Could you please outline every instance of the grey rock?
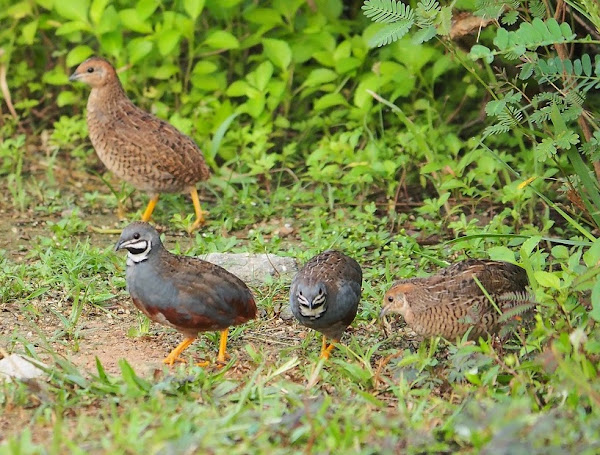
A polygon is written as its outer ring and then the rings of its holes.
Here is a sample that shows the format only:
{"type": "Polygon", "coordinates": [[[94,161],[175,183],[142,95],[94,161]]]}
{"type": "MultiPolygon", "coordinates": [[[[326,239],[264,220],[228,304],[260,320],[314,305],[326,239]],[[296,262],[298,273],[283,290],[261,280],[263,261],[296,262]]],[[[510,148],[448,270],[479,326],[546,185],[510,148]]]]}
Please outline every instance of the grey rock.
{"type": "Polygon", "coordinates": [[[14,379],[21,380],[26,380],[39,378],[44,376],[47,374],[39,367],[46,367],[43,363],[39,362],[32,358],[16,354],[12,354],[0,360],[0,381],[5,381],[10,382],[14,379]]]}
{"type": "Polygon", "coordinates": [[[199,258],[220,266],[237,276],[245,282],[251,285],[256,286],[262,285],[270,279],[276,280],[281,277],[289,278],[299,269],[294,258],[267,254],[241,253],[210,253],[199,258]]]}

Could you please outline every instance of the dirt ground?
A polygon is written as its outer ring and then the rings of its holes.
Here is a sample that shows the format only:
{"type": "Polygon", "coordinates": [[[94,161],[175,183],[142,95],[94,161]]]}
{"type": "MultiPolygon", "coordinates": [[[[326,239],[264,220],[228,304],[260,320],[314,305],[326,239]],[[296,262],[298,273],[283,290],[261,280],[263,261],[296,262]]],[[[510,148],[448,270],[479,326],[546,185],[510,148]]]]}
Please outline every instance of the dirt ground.
{"type": "MultiPolygon", "coordinates": [[[[36,347],[36,351],[42,360],[52,363],[52,356],[45,351],[54,351],[91,374],[96,373],[96,356],[108,374],[120,374],[119,359],[126,359],[138,374],[144,376],[151,375],[163,366],[162,360],[182,339],[182,335],[174,330],[150,322],[149,335],[130,336],[139,326],[141,317],[125,291],[108,303],[108,307],[85,305],[76,327],[76,336],[70,340],[64,333],[64,325],[59,319],[57,312],[68,318],[72,306],[63,297],[51,291],[31,301],[34,311],[23,311],[18,302],[3,302],[0,308],[0,346],[7,352],[22,352],[22,346],[13,347],[10,341],[20,338],[36,347]]],[[[259,313],[257,320],[245,324],[242,336],[236,336],[235,331],[230,331],[228,353],[239,360],[236,364],[243,365],[248,356],[243,346],[250,342],[253,348],[275,361],[281,349],[300,349],[302,340],[311,332],[295,322],[287,309],[287,295],[280,295],[274,301],[274,310],[267,314],[258,301],[259,313]]],[[[6,250],[6,256],[16,262],[25,261],[29,242],[37,236],[51,236],[45,222],[60,220],[60,215],[41,217],[32,213],[17,213],[6,204],[0,203],[0,249],[6,250]]],[[[201,334],[191,347],[183,353],[198,361],[215,357],[218,349],[218,334],[201,334]]],[[[114,228],[121,225],[114,213],[107,211],[101,214],[84,214],[88,222],[104,228],[114,228]]],[[[88,232],[88,236],[93,244],[101,246],[115,244],[119,236],[88,232]]],[[[351,328],[347,331],[372,332],[370,336],[377,336],[375,327],[351,328]]],[[[310,346],[317,351],[321,348],[317,338],[310,346]]],[[[185,243],[186,236],[182,232],[179,241],[185,243]]],[[[237,365],[228,371],[235,375],[237,365]]],[[[348,333],[343,340],[349,340],[348,333]]],[[[102,192],[102,183],[98,182],[102,192]]]]}

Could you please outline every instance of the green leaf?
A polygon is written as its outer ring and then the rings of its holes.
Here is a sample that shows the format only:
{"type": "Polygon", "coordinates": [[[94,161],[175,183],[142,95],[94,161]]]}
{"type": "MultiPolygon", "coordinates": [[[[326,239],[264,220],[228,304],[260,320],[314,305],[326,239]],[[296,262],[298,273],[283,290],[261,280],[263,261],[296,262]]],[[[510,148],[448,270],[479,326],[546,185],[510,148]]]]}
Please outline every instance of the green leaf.
{"type": "Polygon", "coordinates": [[[338,93],[330,93],[332,94],[327,94],[317,100],[314,104],[314,110],[323,110],[333,106],[340,105],[346,105],[347,103],[346,99],[342,95],[338,93]]]}
{"type": "Polygon", "coordinates": [[[410,6],[403,3],[399,0],[366,0],[361,8],[363,10],[363,14],[368,17],[373,21],[379,23],[394,23],[402,20],[414,13],[412,11],[410,6]]]}
{"type": "Polygon", "coordinates": [[[320,14],[323,14],[329,21],[333,22],[337,20],[341,15],[344,9],[344,2],[340,0],[316,0],[316,8],[320,14]]]}
{"type": "Polygon", "coordinates": [[[78,0],[76,1],[59,1],[55,2],[54,7],[55,11],[61,16],[72,21],[80,21],[88,23],[88,18],[87,13],[89,9],[89,0],[78,0]]]}
{"type": "Polygon", "coordinates": [[[195,20],[199,17],[203,9],[205,4],[205,0],[187,0],[183,2],[184,8],[189,17],[195,20]]]}
{"type": "Polygon", "coordinates": [[[354,97],[353,102],[358,108],[363,109],[371,106],[373,102],[373,97],[366,91],[369,90],[377,92],[380,86],[381,82],[381,78],[374,74],[371,74],[360,82],[356,88],[354,92],[354,97]]]}
{"type": "Polygon", "coordinates": [[[101,20],[107,5],[109,4],[110,0],[93,0],[89,11],[89,15],[92,23],[96,25],[100,23],[101,20]]]}
{"type": "Polygon", "coordinates": [[[80,21],[70,21],[72,22],[67,22],[60,26],[56,31],[56,35],[62,36],[71,34],[72,33],[82,31],[82,30],[89,31],[91,30],[89,23],[80,21]]]}
{"type": "Polygon", "coordinates": [[[30,45],[34,43],[36,35],[38,28],[38,20],[34,20],[24,25],[21,29],[22,39],[23,44],[30,45]]]}
{"type": "Polygon", "coordinates": [[[273,9],[269,8],[256,8],[244,13],[244,18],[250,22],[272,27],[273,26],[283,24],[283,21],[280,13],[273,9]]]}
{"type": "Polygon", "coordinates": [[[600,279],[597,279],[592,289],[591,294],[592,310],[589,314],[595,321],[600,322],[600,279]]]}
{"type": "Polygon", "coordinates": [[[386,25],[379,30],[368,42],[369,47],[380,47],[396,41],[402,38],[410,29],[414,23],[414,19],[412,16],[408,19],[386,25]]]}
{"type": "Polygon", "coordinates": [[[475,44],[471,49],[469,53],[469,57],[473,60],[483,59],[486,63],[492,63],[494,59],[494,55],[493,55],[491,50],[485,46],[477,44],[475,44]]]}
{"type": "Polygon", "coordinates": [[[123,36],[121,32],[117,31],[110,31],[112,32],[102,34],[100,38],[101,47],[106,54],[112,55],[116,55],[122,50],[123,46],[123,36]]]}
{"type": "Polygon", "coordinates": [[[591,247],[583,254],[583,259],[585,263],[589,267],[593,267],[600,263],[600,239],[595,241],[591,247]]]}
{"type": "Polygon", "coordinates": [[[487,254],[489,255],[490,259],[494,260],[512,262],[515,260],[515,253],[510,249],[504,246],[493,246],[488,248],[487,249],[487,254]]]}
{"type": "Polygon", "coordinates": [[[179,42],[181,38],[181,34],[179,30],[173,29],[164,29],[156,35],[155,40],[156,40],[159,51],[162,56],[166,56],[170,54],[175,48],[179,42]]]}
{"type": "Polygon", "coordinates": [[[265,61],[258,66],[255,71],[249,74],[247,78],[248,82],[251,84],[261,92],[265,91],[267,85],[272,78],[273,70],[273,65],[269,61],[265,61]]]}
{"type": "Polygon", "coordinates": [[[258,94],[259,95],[248,100],[244,105],[247,113],[254,118],[257,118],[264,110],[265,105],[266,101],[264,95],[258,94]]]}
{"type": "Polygon", "coordinates": [[[209,74],[213,73],[218,70],[218,66],[214,63],[209,61],[202,60],[198,62],[197,62],[192,71],[193,74],[209,74]]]}
{"type": "Polygon", "coordinates": [[[275,65],[284,70],[290,65],[292,57],[291,49],[288,43],[284,41],[275,39],[269,39],[267,38],[263,40],[263,45],[264,53],[275,65]]]}
{"type": "Polygon", "coordinates": [[[324,68],[318,68],[311,71],[305,80],[302,85],[306,87],[313,87],[321,85],[335,80],[338,78],[338,74],[334,71],[324,68]]]}
{"type": "Polygon", "coordinates": [[[542,240],[542,236],[533,236],[525,241],[522,245],[520,251],[521,257],[529,257],[531,254],[534,248],[536,248],[541,240],[542,240]]]}
{"type": "Polygon", "coordinates": [[[71,67],[82,62],[90,56],[94,54],[94,52],[89,46],[85,45],[79,45],[74,48],[67,54],[66,61],[66,66],[71,67]]]}
{"type": "Polygon", "coordinates": [[[417,45],[419,45],[432,39],[437,35],[437,29],[433,26],[429,26],[429,27],[421,29],[414,33],[412,37],[412,42],[417,45]]]}
{"type": "Polygon", "coordinates": [[[204,42],[204,44],[212,48],[217,49],[236,49],[240,47],[239,42],[235,36],[228,32],[222,30],[218,30],[211,34],[204,42]]]}
{"type": "Polygon", "coordinates": [[[248,92],[249,92],[250,88],[249,84],[244,80],[238,80],[229,85],[226,92],[227,96],[234,97],[247,96],[248,92]]]}
{"type": "Polygon", "coordinates": [[[52,70],[44,73],[41,80],[45,83],[53,85],[64,85],[69,83],[68,77],[64,72],[61,66],[55,66],[52,70]]]}
{"type": "Polygon", "coordinates": [[[137,38],[132,40],[127,44],[127,48],[129,55],[129,63],[134,64],[141,60],[150,53],[154,46],[153,45],[152,41],[145,38],[137,38]]]}
{"type": "Polygon", "coordinates": [[[62,107],[68,105],[72,105],[80,101],[80,94],[70,91],[61,91],[56,100],[57,106],[62,107]]]}
{"type": "Polygon", "coordinates": [[[16,20],[19,20],[31,15],[32,9],[31,2],[27,1],[22,1],[17,3],[16,3],[9,7],[5,12],[6,16],[16,20]]]}
{"type": "Polygon", "coordinates": [[[214,159],[219,151],[220,145],[229,127],[233,121],[238,115],[237,113],[233,113],[226,118],[219,126],[216,131],[211,142],[210,154],[210,158],[214,159]]]}
{"type": "Polygon", "coordinates": [[[355,57],[346,57],[348,58],[343,58],[336,60],[335,65],[335,71],[339,74],[345,74],[350,72],[358,68],[362,64],[361,60],[355,57]]]}
{"type": "MultiPolygon", "coordinates": [[[[121,32],[121,21],[117,12],[113,5],[109,5],[104,11],[98,24],[94,29],[95,35],[102,35],[106,33],[117,31],[121,32]]],[[[120,38],[122,39],[122,35],[120,38]]]]}
{"type": "Polygon", "coordinates": [[[136,5],[135,9],[137,12],[140,19],[145,21],[147,19],[153,14],[158,6],[159,6],[160,2],[156,0],[139,0],[136,5]]]}
{"type": "Polygon", "coordinates": [[[152,77],[159,79],[164,80],[168,79],[179,72],[179,67],[173,64],[166,63],[152,71],[152,77]]]}
{"type": "Polygon", "coordinates": [[[559,277],[554,273],[543,271],[535,271],[534,274],[535,279],[541,287],[551,288],[559,290],[561,287],[561,282],[559,277]]]}
{"type": "Polygon", "coordinates": [[[584,54],[581,59],[582,67],[584,72],[586,76],[590,77],[591,76],[593,71],[591,59],[589,55],[590,54],[584,54]]]}
{"type": "Polygon", "coordinates": [[[137,10],[132,8],[124,9],[118,12],[118,14],[123,25],[130,30],[140,33],[145,34],[150,34],[152,31],[152,27],[147,23],[144,20],[139,14],[137,10]]]}
{"type": "Polygon", "coordinates": [[[207,91],[221,91],[226,89],[227,85],[225,78],[225,73],[221,72],[220,73],[202,74],[193,74],[190,79],[193,86],[202,90],[207,91]]]}

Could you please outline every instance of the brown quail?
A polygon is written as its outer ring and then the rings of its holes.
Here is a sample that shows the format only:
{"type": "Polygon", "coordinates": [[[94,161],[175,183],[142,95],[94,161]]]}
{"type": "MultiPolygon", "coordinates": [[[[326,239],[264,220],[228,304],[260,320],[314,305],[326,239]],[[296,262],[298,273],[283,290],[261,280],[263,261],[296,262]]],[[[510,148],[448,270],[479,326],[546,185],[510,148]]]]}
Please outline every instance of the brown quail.
{"type": "Polygon", "coordinates": [[[425,337],[441,336],[448,339],[460,338],[472,327],[469,338],[475,339],[488,333],[496,333],[500,328],[501,313],[523,305],[524,310],[531,306],[531,300],[526,290],[528,283],[527,274],[523,268],[506,262],[487,260],[468,259],[455,264],[429,277],[405,279],[395,282],[385,295],[380,317],[390,313],[400,313],[408,324],[416,333],[425,337]],[[473,277],[477,278],[495,304],[492,304],[473,277]]]}
{"type": "Polygon", "coordinates": [[[339,341],[343,333],[355,318],[361,293],[362,271],[358,263],[353,259],[338,251],[328,250],[309,260],[293,279],[290,291],[290,303],[292,312],[300,323],[323,334],[322,343],[321,358],[328,358],[331,351],[334,347],[334,342],[327,346],[326,338],[331,338],[335,343],[339,341]]]}
{"type": "Polygon", "coordinates": [[[225,362],[228,328],[244,323],[256,317],[257,310],[252,293],[242,280],[221,267],[196,258],[175,255],[167,251],[163,246],[157,231],[146,222],[134,222],[124,229],[116,246],[117,250],[124,249],[128,250],[127,259],[126,278],[128,290],[136,307],[153,321],[175,328],[185,335],[185,339],[164,359],[164,363],[171,365],[179,359],[179,355],[194,341],[199,332],[217,330],[221,331],[218,361],[225,362]]]}
{"type": "Polygon", "coordinates": [[[112,65],[103,58],[93,57],[81,63],[68,80],[73,81],[80,81],[92,87],[87,104],[87,121],[90,139],[100,159],[109,170],[138,189],[147,192],[150,196],[150,201],[142,217],[143,222],[149,220],[161,193],[175,193],[187,191],[191,194],[196,216],[190,231],[204,223],[204,213],[201,208],[196,187],[197,182],[208,179],[211,174],[201,151],[193,140],[168,123],[134,105],[127,96],[112,65]]]}

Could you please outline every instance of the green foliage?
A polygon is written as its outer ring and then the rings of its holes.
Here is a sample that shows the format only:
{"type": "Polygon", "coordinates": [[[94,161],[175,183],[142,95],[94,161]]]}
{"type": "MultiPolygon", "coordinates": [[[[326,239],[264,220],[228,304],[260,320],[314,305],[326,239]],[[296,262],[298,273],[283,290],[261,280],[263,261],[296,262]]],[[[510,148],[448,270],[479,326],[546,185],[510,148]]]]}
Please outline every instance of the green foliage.
{"type": "MultiPolygon", "coordinates": [[[[0,0],[0,63],[17,117],[6,116],[6,91],[1,91],[0,188],[10,197],[0,201],[4,224],[0,224],[0,314],[13,319],[0,344],[51,363],[49,381],[0,385],[0,420],[19,416],[34,429],[12,432],[0,450],[11,453],[228,451],[233,453],[308,452],[422,453],[501,452],[508,446],[529,453],[597,452],[599,395],[600,247],[595,228],[600,225],[600,191],[592,169],[600,144],[596,115],[599,62],[581,20],[599,26],[597,5],[586,0],[571,0],[564,22],[557,21],[543,2],[475,1],[471,18],[498,19],[457,43],[450,39],[455,10],[434,0],[345,2],[339,0],[205,1],[158,2],[145,0],[60,2],[0,0]],[[92,373],[63,358],[90,340],[89,320],[100,325],[124,311],[136,311],[125,303],[124,257],[112,253],[115,238],[92,233],[102,227],[119,228],[139,216],[147,198],[103,171],[87,139],[84,111],[88,88],[68,83],[68,76],[80,62],[94,53],[112,60],[131,99],[193,137],[203,149],[214,176],[202,186],[208,223],[190,239],[180,234],[191,222],[189,200],[179,195],[163,195],[152,220],[165,230],[167,248],[180,254],[199,255],[212,251],[265,252],[294,256],[301,262],[327,248],[340,248],[359,259],[364,269],[363,297],[356,321],[329,363],[318,362],[318,335],[299,336],[298,327],[282,319],[289,283],[276,278],[255,290],[260,320],[232,330],[232,354],[245,356],[220,369],[201,369],[191,364],[145,373],[122,359],[111,373],[98,360],[92,373]],[[463,257],[488,257],[520,263],[528,272],[532,291],[506,320],[536,306],[533,320],[508,329],[500,351],[487,338],[476,341],[413,340],[398,318],[388,332],[376,322],[384,290],[397,278],[420,276],[463,257]],[[118,201],[126,205],[128,221],[117,221],[113,213],[118,201]],[[589,139],[579,126],[582,118],[589,124],[589,139]],[[43,330],[48,318],[56,323],[49,333],[43,330]]],[[[134,315],[132,325],[120,328],[140,344],[170,332],[134,315]]]]}
{"type": "Polygon", "coordinates": [[[449,24],[448,8],[442,9],[436,0],[426,0],[418,3],[417,8],[414,9],[398,0],[366,0],[362,8],[365,15],[375,22],[385,24],[368,42],[371,47],[387,45],[400,39],[409,32],[413,25],[417,25],[420,30],[414,34],[413,41],[418,44],[428,41],[437,35],[439,30],[447,29],[449,24]]]}

